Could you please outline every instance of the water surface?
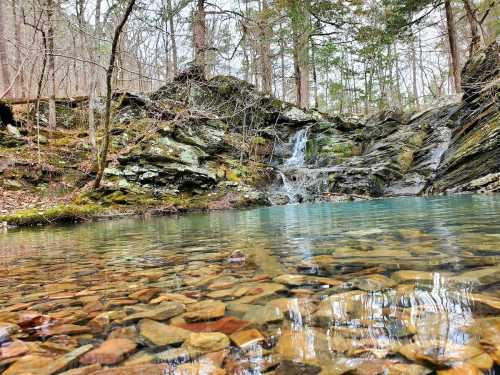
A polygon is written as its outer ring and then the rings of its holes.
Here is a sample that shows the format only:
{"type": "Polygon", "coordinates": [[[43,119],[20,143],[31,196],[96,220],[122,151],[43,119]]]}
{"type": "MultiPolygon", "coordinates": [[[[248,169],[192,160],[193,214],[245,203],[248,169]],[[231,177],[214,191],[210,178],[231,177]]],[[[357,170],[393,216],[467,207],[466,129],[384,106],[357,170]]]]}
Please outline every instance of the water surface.
{"type": "Polygon", "coordinates": [[[224,368],[227,373],[254,374],[270,372],[340,374],[355,371],[360,374],[424,374],[437,370],[441,374],[467,374],[494,373],[500,359],[500,196],[487,196],[387,199],[352,203],[292,205],[243,211],[230,211],[143,220],[133,219],[40,229],[8,230],[0,235],[0,324],[15,323],[21,327],[2,345],[7,348],[20,341],[33,344],[16,356],[0,356],[0,370],[21,363],[28,354],[57,358],[86,344],[97,347],[107,338],[126,337],[137,346],[112,363],[103,363],[91,352],[78,359],[83,364],[99,362],[106,366],[145,366],[143,373],[152,373],[148,363],[161,363],[171,369],[184,362],[178,373],[218,373],[213,369],[224,368]],[[126,319],[132,315],[174,303],[183,303],[182,311],[167,319],[155,318],[162,324],[184,328],[191,332],[221,331],[231,339],[228,350],[217,346],[201,347],[195,337],[187,337],[173,344],[160,345],[144,331],[143,320],[126,319]],[[97,329],[95,321],[111,310],[115,314],[97,329]],[[172,354],[172,348],[181,346],[189,355],[180,358],[172,354]],[[53,330],[67,324],[81,326],[89,330],[53,330]],[[40,315],[27,323],[21,323],[25,316],[35,313],[40,315]],[[220,358],[215,360],[209,351],[216,351],[220,358]]]}

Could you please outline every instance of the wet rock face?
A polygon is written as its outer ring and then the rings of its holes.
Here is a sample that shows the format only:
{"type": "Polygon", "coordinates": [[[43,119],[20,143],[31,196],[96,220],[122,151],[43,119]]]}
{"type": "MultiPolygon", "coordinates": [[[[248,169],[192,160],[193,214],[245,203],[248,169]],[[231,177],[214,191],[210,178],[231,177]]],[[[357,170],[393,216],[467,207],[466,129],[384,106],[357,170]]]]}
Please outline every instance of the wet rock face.
{"type": "Polygon", "coordinates": [[[307,181],[298,185],[297,191],[303,195],[318,196],[331,193],[370,197],[470,192],[500,192],[500,107],[499,88],[500,68],[499,45],[495,43],[476,54],[465,66],[463,74],[463,102],[431,109],[411,116],[389,111],[372,116],[363,125],[355,124],[347,126],[342,122],[325,119],[307,124],[310,128],[306,151],[306,165],[298,171],[285,171],[288,181],[307,181]]]}
{"type": "Polygon", "coordinates": [[[469,102],[473,101],[477,95],[480,95],[485,86],[492,83],[500,74],[500,46],[496,41],[486,48],[476,53],[465,65],[462,71],[462,89],[464,93],[464,101],[469,102]]]}
{"type": "Polygon", "coordinates": [[[479,53],[464,67],[464,101],[461,107],[450,117],[453,123],[451,143],[444,156],[434,183],[432,187],[432,192],[500,192],[500,183],[497,176],[500,171],[500,98],[498,94],[500,87],[500,68],[499,45],[495,43],[479,53]]]}

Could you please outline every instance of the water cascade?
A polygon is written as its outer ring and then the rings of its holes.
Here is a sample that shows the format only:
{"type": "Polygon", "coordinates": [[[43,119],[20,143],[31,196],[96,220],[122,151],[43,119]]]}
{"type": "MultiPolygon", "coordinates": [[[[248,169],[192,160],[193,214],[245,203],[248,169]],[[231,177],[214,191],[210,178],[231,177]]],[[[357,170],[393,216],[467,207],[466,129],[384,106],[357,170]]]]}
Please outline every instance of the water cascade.
{"type": "Polygon", "coordinates": [[[298,168],[304,166],[305,160],[305,154],[308,137],[309,127],[299,130],[295,135],[292,140],[294,143],[292,156],[286,160],[283,166],[287,169],[294,168],[298,168]]]}
{"type": "Polygon", "coordinates": [[[313,169],[309,169],[306,165],[305,159],[306,147],[308,139],[309,127],[305,127],[297,132],[292,138],[291,142],[293,146],[291,157],[285,160],[281,167],[278,168],[278,174],[281,180],[281,185],[277,192],[279,195],[283,195],[287,197],[288,203],[296,203],[312,199],[313,195],[322,193],[326,188],[324,174],[320,173],[313,169]]]}

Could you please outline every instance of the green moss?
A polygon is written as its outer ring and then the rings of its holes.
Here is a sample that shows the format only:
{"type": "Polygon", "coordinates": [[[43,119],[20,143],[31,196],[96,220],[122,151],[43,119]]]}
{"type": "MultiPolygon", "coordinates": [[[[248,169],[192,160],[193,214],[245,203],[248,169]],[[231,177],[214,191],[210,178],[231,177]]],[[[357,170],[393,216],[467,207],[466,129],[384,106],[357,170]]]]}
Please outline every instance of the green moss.
{"type": "Polygon", "coordinates": [[[351,156],[352,152],[351,145],[347,143],[336,143],[325,147],[324,148],[321,153],[321,154],[325,154],[329,155],[331,154],[340,156],[345,157],[351,156]]]}
{"type": "Polygon", "coordinates": [[[263,145],[267,144],[267,140],[265,138],[258,136],[256,136],[251,139],[251,143],[254,145],[263,145]]]}
{"type": "Polygon", "coordinates": [[[398,155],[397,159],[397,163],[401,172],[401,173],[405,174],[410,168],[413,162],[414,156],[414,150],[410,148],[406,148],[398,155]]]}
{"type": "Polygon", "coordinates": [[[71,204],[59,205],[42,210],[38,209],[27,209],[17,211],[11,214],[0,216],[0,222],[6,222],[10,225],[21,226],[27,226],[44,225],[58,223],[62,223],[79,222],[87,220],[99,213],[101,209],[99,206],[93,205],[84,205],[82,206],[71,204]]]}
{"type": "Polygon", "coordinates": [[[482,126],[475,129],[470,133],[464,136],[460,143],[458,148],[451,159],[449,164],[453,164],[473,154],[481,149],[482,145],[487,144],[487,140],[494,139],[500,132],[500,116],[497,115],[492,121],[487,123],[482,126]]]}

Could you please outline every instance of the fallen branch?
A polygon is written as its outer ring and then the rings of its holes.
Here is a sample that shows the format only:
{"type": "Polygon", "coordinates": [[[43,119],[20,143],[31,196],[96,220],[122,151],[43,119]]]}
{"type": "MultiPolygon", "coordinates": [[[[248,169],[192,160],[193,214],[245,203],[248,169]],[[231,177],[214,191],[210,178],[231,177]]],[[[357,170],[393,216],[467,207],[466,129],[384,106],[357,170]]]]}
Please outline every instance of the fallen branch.
{"type": "MultiPolygon", "coordinates": [[[[37,98],[15,98],[13,99],[2,99],[2,103],[3,102],[10,105],[19,105],[36,103],[37,102],[37,98]]],[[[74,96],[76,97],[60,98],[56,98],[55,101],[61,103],[66,103],[68,102],[75,103],[87,101],[90,98],[87,96],[74,96]]],[[[41,102],[48,102],[49,98],[47,97],[42,97],[38,99],[41,102]]]]}

